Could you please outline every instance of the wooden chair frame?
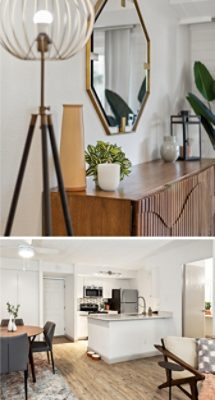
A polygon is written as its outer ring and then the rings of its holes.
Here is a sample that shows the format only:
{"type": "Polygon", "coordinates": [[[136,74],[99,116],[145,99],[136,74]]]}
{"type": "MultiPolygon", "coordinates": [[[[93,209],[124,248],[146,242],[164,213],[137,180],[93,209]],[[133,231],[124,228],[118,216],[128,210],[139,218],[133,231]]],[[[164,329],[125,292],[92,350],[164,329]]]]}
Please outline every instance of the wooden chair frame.
{"type": "Polygon", "coordinates": [[[165,348],[164,341],[162,338],[161,341],[162,345],[154,345],[154,346],[157,350],[163,354],[166,363],[169,359],[173,361],[183,367],[183,369],[188,371],[192,373],[194,375],[186,378],[176,379],[172,379],[170,382],[169,375],[169,371],[166,370],[167,381],[164,383],[158,386],[159,389],[167,388],[171,386],[175,386],[179,388],[186,396],[192,400],[198,400],[198,392],[197,383],[204,380],[205,376],[197,370],[190,365],[165,348]],[[191,393],[190,393],[181,385],[189,385],[191,393]]]}

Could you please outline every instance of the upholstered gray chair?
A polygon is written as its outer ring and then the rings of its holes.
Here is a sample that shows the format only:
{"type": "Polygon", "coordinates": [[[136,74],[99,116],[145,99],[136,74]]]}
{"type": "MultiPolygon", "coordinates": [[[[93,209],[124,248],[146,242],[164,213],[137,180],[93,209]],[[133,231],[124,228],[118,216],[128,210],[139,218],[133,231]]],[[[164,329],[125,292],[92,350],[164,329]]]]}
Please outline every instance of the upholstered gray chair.
{"type": "Polygon", "coordinates": [[[53,349],[52,345],[54,334],[56,324],[48,320],[44,326],[43,331],[44,337],[44,341],[36,341],[31,343],[31,348],[33,353],[44,352],[48,353],[47,354],[48,361],[50,364],[49,354],[50,352],[52,364],[52,370],[54,375],[55,373],[54,358],[53,353],[53,349]]]}
{"type": "Polygon", "coordinates": [[[24,381],[25,399],[27,400],[27,390],[28,368],[29,344],[27,334],[22,334],[22,335],[11,337],[0,337],[0,347],[1,351],[0,362],[0,374],[7,374],[13,372],[24,371],[24,381]]]}
{"type": "MultiPolygon", "coordinates": [[[[24,323],[23,319],[18,318],[14,320],[16,321],[15,322],[17,326],[23,326],[24,324],[24,323]]],[[[9,322],[9,319],[2,319],[1,322],[1,327],[7,327],[9,322]]]]}

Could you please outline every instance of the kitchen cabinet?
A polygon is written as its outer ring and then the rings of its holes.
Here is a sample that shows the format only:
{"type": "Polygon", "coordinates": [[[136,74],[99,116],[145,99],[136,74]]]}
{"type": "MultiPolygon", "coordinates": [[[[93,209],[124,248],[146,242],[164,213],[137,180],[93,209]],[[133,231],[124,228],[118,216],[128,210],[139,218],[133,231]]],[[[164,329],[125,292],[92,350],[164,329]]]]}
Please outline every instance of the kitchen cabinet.
{"type": "MultiPolygon", "coordinates": [[[[178,161],[174,163],[166,163],[160,160],[144,163],[133,167],[131,175],[121,183],[118,190],[114,192],[105,192],[96,187],[92,179],[88,179],[87,188],[85,192],[67,192],[70,213],[71,213],[75,236],[213,236],[215,232],[215,209],[214,205],[215,193],[215,159],[205,159],[200,161],[178,161]]],[[[58,190],[52,189],[51,195],[53,226],[53,235],[62,237],[66,234],[58,190]]]]}
{"type": "Polygon", "coordinates": [[[103,287],[103,298],[111,298],[112,296],[112,289],[118,289],[120,288],[127,289],[131,288],[130,283],[131,279],[122,279],[106,278],[102,278],[100,279],[92,277],[93,278],[79,276],[77,280],[77,297],[82,299],[83,295],[83,286],[94,286],[103,287]]]}
{"type": "Polygon", "coordinates": [[[78,339],[86,339],[88,336],[88,312],[84,312],[80,311],[79,313],[78,311],[77,322],[77,335],[78,339]]]}
{"type": "Polygon", "coordinates": [[[92,350],[101,355],[102,359],[109,364],[126,361],[139,358],[153,356],[157,354],[153,344],[159,343],[160,339],[168,335],[176,335],[176,330],[172,313],[160,311],[158,315],[148,316],[149,315],[143,316],[142,314],[132,315],[92,315],[89,316],[88,325],[89,334],[88,335],[88,349],[92,350]]]}

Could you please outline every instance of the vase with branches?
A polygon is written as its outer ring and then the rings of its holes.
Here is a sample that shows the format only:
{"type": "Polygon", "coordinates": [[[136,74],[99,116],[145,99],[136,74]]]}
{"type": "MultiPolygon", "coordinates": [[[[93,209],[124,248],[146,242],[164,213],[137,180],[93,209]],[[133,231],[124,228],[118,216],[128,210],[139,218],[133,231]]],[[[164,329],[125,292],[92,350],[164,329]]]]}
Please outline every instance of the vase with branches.
{"type": "Polygon", "coordinates": [[[16,306],[11,304],[8,302],[6,303],[7,307],[7,310],[10,316],[10,318],[8,326],[8,330],[11,331],[15,331],[17,330],[15,322],[15,320],[18,316],[19,308],[20,308],[20,304],[16,305],[16,306]]]}

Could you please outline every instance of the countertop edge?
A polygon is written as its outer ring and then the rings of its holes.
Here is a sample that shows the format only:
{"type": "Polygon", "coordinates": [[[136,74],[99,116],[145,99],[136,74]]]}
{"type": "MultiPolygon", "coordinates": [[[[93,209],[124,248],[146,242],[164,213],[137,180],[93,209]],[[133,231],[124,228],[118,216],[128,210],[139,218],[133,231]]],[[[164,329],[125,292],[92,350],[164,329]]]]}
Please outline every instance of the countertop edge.
{"type": "Polygon", "coordinates": [[[136,315],[122,314],[114,315],[94,314],[90,314],[87,319],[97,320],[95,321],[114,322],[133,321],[141,321],[152,320],[165,319],[169,319],[173,318],[173,316],[172,312],[161,312],[158,314],[154,314],[150,317],[149,315],[145,316],[141,314],[136,315]]]}

